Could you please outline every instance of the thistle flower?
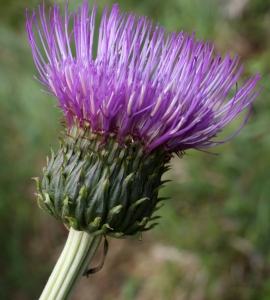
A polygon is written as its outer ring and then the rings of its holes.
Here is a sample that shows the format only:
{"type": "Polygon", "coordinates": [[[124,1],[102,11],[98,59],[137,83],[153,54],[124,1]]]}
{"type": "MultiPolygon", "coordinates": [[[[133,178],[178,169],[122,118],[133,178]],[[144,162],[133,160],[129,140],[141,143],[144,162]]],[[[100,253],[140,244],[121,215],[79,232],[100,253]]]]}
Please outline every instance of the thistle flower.
{"type": "Polygon", "coordinates": [[[239,57],[231,58],[229,52],[222,61],[219,53],[213,56],[214,47],[210,42],[196,41],[193,34],[171,32],[165,39],[165,30],[157,25],[152,31],[152,22],[141,16],[136,23],[136,16],[132,14],[120,14],[117,4],[113,6],[110,17],[106,8],[99,29],[97,54],[94,58],[93,42],[96,4],[90,14],[87,0],[78,11],[74,13],[74,28],[69,32],[71,22],[67,4],[65,13],[62,17],[57,6],[50,10],[49,21],[46,20],[44,5],[39,10],[41,25],[38,24],[35,12],[27,22],[28,37],[32,48],[34,60],[40,75],[40,80],[59,101],[69,125],[90,126],[93,133],[101,133],[104,137],[113,133],[120,144],[128,136],[143,143],[145,152],[149,152],[161,145],[169,152],[183,151],[189,148],[201,149],[214,146],[225,142],[212,140],[226,125],[245,108],[249,107],[259,92],[251,92],[259,79],[259,74],[253,76],[239,88],[236,82],[243,70],[243,65],[237,70],[239,57]],[[34,35],[32,25],[37,27],[39,38],[43,47],[41,52],[34,35]],[[236,83],[235,95],[229,96],[229,92],[236,83]]]}
{"type": "Polygon", "coordinates": [[[164,28],[157,26],[152,29],[152,22],[145,17],[138,18],[133,14],[121,14],[115,4],[110,14],[105,9],[99,29],[96,56],[93,44],[95,24],[96,4],[90,13],[87,0],[73,15],[73,26],[71,22],[72,16],[68,11],[68,4],[63,17],[56,5],[50,10],[48,20],[45,14],[45,4],[39,8],[39,19],[34,11],[31,18],[27,15],[26,26],[35,64],[40,75],[39,81],[58,99],[67,123],[65,135],[56,154],[52,150],[52,155],[43,171],[42,182],[37,177],[38,201],[40,207],[70,228],[69,239],[49,282],[42,295],[43,299],[67,298],[79,278],[75,273],[81,276],[100,241],[102,235],[109,235],[118,238],[140,237],[141,232],[153,228],[156,223],[146,227],[148,221],[155,220],[151,216],[159,207],[158,191],[163,185],[161,178],[173,153],[181,154],[189,148],[202,149],[222,144],[238,133],[247,120],[253,101],[260,92],[254,90],[260,74],[253,75],[238,88],[237,81],[243,70],[243,65],[238,67],[239,57],[231,58],[229,52],[222,61],[220,53],[214,54],[214,46],[209,42],[195,40],[194,34],[170,32],[166,38],[164,28]],[[217,134],[235,117],[246,108],[250,108],[242,125],[234,134],[225,140],[215,141],[217,134]],[[235,92],[230,92],[235,85],[235,92]]]}
{"type": "Polygon", "coordinates": [[[161,178],[173,153],[180,153],[189,148],[202,149],[223,143],[231,138],[242,128],[248,117],[248,112],[241,127],[230,137],[222,141],[214,141],[215,136],[237,115],[252,104],[259,92],[253,90],[260,77],[259,74],[251,76],[240,88],[236,82],[243,70],[243,65],[238,68],[239,57],[231,58],[228,53],[222,61],[219,53],[213,55],[214,47],[211,43],[195,40],[194,36],[183,32],[169,33],[165,39],[165,30],[161,27],[152,28],[152,22],[143,17],[137,20],[134,14],[120,14],[117,4],[113,6],[109,16],[106,8],[101,21],[98,37],[97,53],[94,57],[93,43],[95,24],[96,4],[90,13],[87,0],[73,15],[73,27],[70,31],[72,14],[69,14],[67,4],[64,16],[60,15],[59,9],[56,5],[50,10],[48,20],[45,14],[45,4],[39,8],[39,22],[34,11],[31,18],[27,15],[27,30],[35,64],[40,75],[39,81],[58,99],[68,124],[66,135],[57,154],[52,153],[51,160],[45,168],[42,183],[38,182],[38,199],[41,207],[67,226],[93,234],[105,234],[121,237],[136,236],[146,229],[146,225],[159,202],[158,191],[162,185],[161,178]],[[232,86],[236,86],[234,94],[230,94],[232,86]]]}

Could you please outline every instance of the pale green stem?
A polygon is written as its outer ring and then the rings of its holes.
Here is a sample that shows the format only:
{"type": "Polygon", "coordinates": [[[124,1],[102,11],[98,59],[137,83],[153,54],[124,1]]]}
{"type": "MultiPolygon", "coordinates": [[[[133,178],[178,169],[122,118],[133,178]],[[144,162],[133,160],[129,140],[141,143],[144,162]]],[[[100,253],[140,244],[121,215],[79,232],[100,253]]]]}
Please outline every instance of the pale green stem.
{"type": "Polygon", "coordinates": [[[93,257],[102,239],[102,235],[100,235],[93,237],[87,233],[82,231],[76,231],[70,227],[70,230],[67,241],[63,250],[47,283],[39,300],[65,300],[70,299],[74,290],[86,269],[93,257]]]}

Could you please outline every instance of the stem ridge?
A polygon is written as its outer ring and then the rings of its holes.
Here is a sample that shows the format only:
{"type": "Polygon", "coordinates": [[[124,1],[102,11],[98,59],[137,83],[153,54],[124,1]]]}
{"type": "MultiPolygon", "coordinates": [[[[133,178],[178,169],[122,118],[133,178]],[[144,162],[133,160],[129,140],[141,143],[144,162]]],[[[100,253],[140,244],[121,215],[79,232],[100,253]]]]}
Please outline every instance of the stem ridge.
{"type": "Polygon", "coordinates": [[[78,283],[80,279],[85,272],[97,249],[102,239],[102,235],[92,236],[85,232],[81,231],[77,231],[70,227],[68,238],[64,248],[52,273],[40,297],[40,300],[67,300],[71,298],[72,294],[78,283]]]}

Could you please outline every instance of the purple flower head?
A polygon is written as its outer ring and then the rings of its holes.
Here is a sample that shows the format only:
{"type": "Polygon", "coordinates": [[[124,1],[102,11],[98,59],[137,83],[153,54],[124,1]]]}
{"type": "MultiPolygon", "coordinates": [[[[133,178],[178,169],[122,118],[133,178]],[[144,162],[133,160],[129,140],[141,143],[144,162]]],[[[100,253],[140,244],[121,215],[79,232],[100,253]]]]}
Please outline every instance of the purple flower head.
{"type": "Polygon", "coordinates": [[[194,40],[194,34],[190,35],[183,32],[169,33],[165,39],[165,30],[161,27],[152,28],[152,22],[145,17],[138,18],[133,14],[121,14],[117,5],[114,5],[110,14],[105,10],[100,24],[96,58],[93,53],[93,42],[95,22],[96,4],[90,12],[86,1],[73,15],[68,13],[68,5],[66,5],[65,15],[61,16],[57,5],[50,9],[48,20],[45,15],[45,5],[39,8],[39,22],[34,11],[31,18],[27,15],[27,27],[28,37],[32,48],[34,60],[39,73],[41,83],[47,87],[50,92],[59,99],[60,105],[69,125],[91,126],[92,132],[101,133],[105,136],[114,133],[120,143],[127,136],[141,140],[147,153],[162,144],[168,152],[181,151],[191,148],[202,149],[224,143],[240,131],[248,118],[249,112],[242,125],[234,135],[223,141],[214,141],[213,138],[236,116],[247,107],[251,107],[253,101],[260,92],[253,89],[260,78],[259,74],[254,75],[239,87],[236,82],[243,70],[243,66],[238,67],[239,57],[231,58],[229,52],[222,61],[219,53],[213,55],[214,46],[209,42],[194,40]],[[230,91],[235,85],[234,95],[230,91]],[[36,36],[32,28],[36,27],[36,36]]]}

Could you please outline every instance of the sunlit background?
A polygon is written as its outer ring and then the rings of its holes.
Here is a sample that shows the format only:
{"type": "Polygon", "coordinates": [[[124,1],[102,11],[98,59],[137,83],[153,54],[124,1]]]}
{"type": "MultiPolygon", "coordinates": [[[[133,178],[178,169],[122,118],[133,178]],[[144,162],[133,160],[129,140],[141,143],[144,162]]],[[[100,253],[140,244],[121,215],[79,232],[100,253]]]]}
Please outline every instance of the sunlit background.
{"type": "MultiPolygon", "coordinates": [[[[162,218],[158,227],[143,235],[143,241],[109,239],[110,248],[105,265],[100,272],[80,282],[73,299],[78,300],[92,299],[99,300],[119,299],[124,300],[177,300],[266,300],[270,298],[270,85],[270,1],[260,0],[118,0],[122,12],[131,11],[139,16],[146,15],[163,26],[169,31],[196,31],[196,38],[216,41],[216,51],[240,55],[245,66],[243,77],[259,71],[262,77],[263,90],[255,102],[250,118],[246,126],[236,138],[224,145],[211,150],[219,156],[189,150],[182,159],[175,157],[172,161],[172,169],[164,177],[174,180],[161,191],[162,195],[171,197],[159,212],[162,218]]],[[[37,299],[61,251],[67,235],[67,229],[37,207],[35,195],[35,182],[30,178],[40,175],[51,146],[57,150],[58,144],[60,110],[56,99],[40,91],[43,87],[32,77],[37,74],[25,31],[25,9],[36,9],[41,0],[0,0],[0,7],[0,220],[0,299],[37,299]]],[[[228,136],[242,123],[243,115],[226,128],[223,136],[228,136]]],[[[98,21],[104,8],[113,5],[112,1],[98,0],[98,21]]],[[[83,2],[70,0],[70,11],[75,9],[83,2]]],[[[92,267],[99,264],[103,252],[100,248],[92,267]]],[[[65,2],[58,0],[58,5],[64,10],[65,2]]],[[[49,7],[53,1],[45,1],[49,7]]]]}

